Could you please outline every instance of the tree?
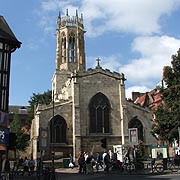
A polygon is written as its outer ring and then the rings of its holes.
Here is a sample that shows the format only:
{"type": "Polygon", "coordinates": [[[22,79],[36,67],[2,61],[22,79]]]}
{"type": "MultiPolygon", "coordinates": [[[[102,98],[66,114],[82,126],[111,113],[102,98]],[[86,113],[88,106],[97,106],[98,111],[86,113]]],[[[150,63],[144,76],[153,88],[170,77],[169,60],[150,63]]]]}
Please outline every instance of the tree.
{"type": "Polygon", "coordinates": [[[26,147],[28,143],[29,136],[23,132],[20,119],[19,120],[18,114],[15,113],[14,118],[14,119],[10,124],[10,132],[14,133],[15,135],[16,133],[16,149],[19,150],[24,150],[26,147]]]}
{"type": "Polygon", "coordinates": [[[158,107],[158,108],[155,112],[156,119],[152,129],[152,132],[154,135],[157,134],[161,137],[161,140],[171,142],[174,138],[178,140],[178,128],[180,125],[180,48],[175,55],[172,55],[171,67],[169,66],[165,68],[164,75],[164,81],[166,84],[166,88],[162,88],[161,90],[162,96],[162,101],[163,101],[162,105],[158,107]]]}
{"type": "Polygon", "coordinates": [[[29,122],[31,125],[31,122],[34,117],[34,109],[39,105],[41,105],[46,104],[46,105],[50,104],[50,103],[52,100],[52,91],[50,90],[48,90],[42,94],[38,93],[37,94],[33,93],[33,96],[31,96],[29,101],[28,101],[30,106],[29,115],[28,120],[29,118],[29,122]]]}
{"type": "Polygon", "coordinates": [[[25,125],[22,126],[21,123],[20,118],[19,120],[18,114],[15,114],[14,116],[14,120],[11,122],[10,127],[10,132],[15,133],[17,138],[16,141],[16,149],[19,150],[23,150],[27,147],[29,139],[29,135],[28,135],[23,131],[23,127],[25,127],[25,129],[30,129],[30,127],[32,120],[34,117],[34,108],[38,106],[39,105],[45,104],[48,105],[52,100],[52,95],[50,90],[47,90],[47,92],[45,92],[42,94],[36,93],[38,94],[33,93],[33,95],[28,102],[29,102],[30,106],[29,111],[28,120],[25,125]]]}

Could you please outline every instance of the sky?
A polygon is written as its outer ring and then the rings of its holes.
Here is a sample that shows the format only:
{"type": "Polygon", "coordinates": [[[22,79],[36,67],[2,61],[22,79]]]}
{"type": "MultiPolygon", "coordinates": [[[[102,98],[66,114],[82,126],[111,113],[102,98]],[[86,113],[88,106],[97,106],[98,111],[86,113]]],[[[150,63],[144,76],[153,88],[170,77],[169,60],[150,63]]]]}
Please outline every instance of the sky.
{"type": "Polygon", "coordinates": [[[100,65],[103,69],[107,69],[125,74],[125,79],[126,97],[131,98],[132,91],[146,92],[155,88],[157,84],[162,78],[163,67],[171,65],[171,56],[177,53],[180,46],[180,26],[179,22],[180,16],[180,0],[87,0],[19,0],[15,1],[9,0],[1,0],[0,5],[0,13],[5,19],[18,40],[22,43],[21,48],[17,49],[12,55],[11,60],[10,85],[10,90],[9,105],[21,105],[19,106],[29,105],[28,102],[34,93],[43,93],[51,89],[51,81],[55,68],[56,40],[57,19],[58,15],[65,16],[67,8],[70,16],[75,16],[76,10],[78,10],[79,17],[83,13],[85,33],[85,48],[87,68],[95,68],[97,58],[101,59],[100,65]]]}

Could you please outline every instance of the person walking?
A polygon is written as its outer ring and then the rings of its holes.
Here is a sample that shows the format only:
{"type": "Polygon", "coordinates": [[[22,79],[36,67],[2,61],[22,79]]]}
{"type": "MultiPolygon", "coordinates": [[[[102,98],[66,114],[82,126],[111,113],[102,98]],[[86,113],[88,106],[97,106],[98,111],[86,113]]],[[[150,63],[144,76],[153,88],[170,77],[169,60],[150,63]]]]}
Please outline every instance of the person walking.
{"type": "Polygon", "coordinates": [[[86,174],[92,174],[93,173],[92,166],[91,161],[92,163],[92,156],[90,156],[87,152],[86,154],[85,162],[86,164],[86,174]]]}
{"type": "Polygon", "coordinates": [[[10,162],[8,158],[7,159],[6,155],[3,155],[2,158],[2,166],[1,171],[5,178],[6,179],[8,180],[10,175],[10,162]]]}
{"type": "Polygon", "coordinates": [[[30,157],[32,158],[28,161],[29,171],[30,169],[30,174],[33,174],[34,173],[35,165],[35,161],[33,160],[33,156],[30,157]]]}
{"type": "Polygon", "coordinates": [[[103,160],[104,162],[105,167],[104,170],[105,171],[109,173],[110,163],[111,163],[110,158],[110,157],[109,153],[105,153],[107,154],[105,155],[103,160]]]}
{"type": "Polygon", "coordinates": [[[23,163],[23,174],[22,175],[24,175],[25,173],[29,173],[27,174],[30,175],[29,169],[28,158],[26,156],[23,163]]]}
{"type": "Polygon", "coordinates": [[[86,165],[85,162],[85,158],[83,152],[80,152],[78,159],[79,173],[83,173],[82,172],[86,173],[84,172],[86,168],[85,169],[86,165]]]}
{"type": "Polygon", "coordinates": [[[103,156],[98,153],[100,152],[97,152],[96,155],[95,159],[96,163],[96,172],[100,171],[99,170],[99,168],[100,166],[103,170],[103,164],[102,159],[103,161],[102,157],[103,156]]]}

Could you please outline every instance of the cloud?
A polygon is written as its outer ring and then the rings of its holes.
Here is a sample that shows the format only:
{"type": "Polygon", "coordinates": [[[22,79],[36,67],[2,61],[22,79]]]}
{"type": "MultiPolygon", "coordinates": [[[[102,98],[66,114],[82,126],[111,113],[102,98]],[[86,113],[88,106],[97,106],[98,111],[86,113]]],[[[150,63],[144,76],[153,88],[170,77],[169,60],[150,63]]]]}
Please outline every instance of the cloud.
{"type": "MultiPolygon", "coordinates": [[[[178,8],[180,4],[179,0],[145,0],[147,1],[141,0],[113,0],[109,1],[101,0],[74,0],[73,2],[70,0],[49,0],[41,2],[41,9],[37,12],[41,14],[40,17],[49,16],[53,12],[61,11],[63,15],[66,9],[70,10],[69,11],[69,15],[75,15],[75,10],[78,9],[78,11],[84,15],[85,19],[84,24],[87,31],[87,36],[91,37],[92,36],[97,36],[101,35],[105,32],[108,31],[127,32],[131,33],[148,35],[154,33],[161,33],[160,18],[165,15],[169,15],[178,8]]],[[[43,22],[41,24],[44,29],[48,28],[52,29],[52,25],[54,29],[54,24],[50,22],[48,18],[43,18],[43,22]],[[46,24],[44,21],[47,21],[46,24]]],[[[53,19],[57,18],[57,14],[53,19]]]]}
{"type": "MultiPolygon", "coordinates": [[[[125,74],[125,78],[127,79],[126,83],[127,89],[126,87],[126,92],[127,98],[131,98],[132,91],[147,92],[155,88],[157,83],[161,80],[163,71],[163,66],[171,65],[171,56],[176,53],[180,46],[180,40],[173,37],[165,36],[143,36],[135,38],[131,45],[131,49],[130,53],[135,53],[139,54],[139,58],[133,59],[128,59],[129,64],[121,64],[123,57],[121,54],[117,54],[111,55],[106,57],[101,55],[99,57],[101,59],[100,64],[104,69],[109,69],[113,71],[123,72],[125,74]]],[[[94,68],[97,64],[96,60],[97,57],[87,57],[87,63],[89,66],[94,68]],[[91,65],[93,61],[93,66],[91,65]]]]}
{"type": "Polygon", "coordinates": [[[176,53],[180,46],[180,39],[176,39],[172,37],[164,36],[152,36],[148,37],[140,37],[136,38],[132,44],[132,51],[137,52],[141,55],[139,59],[132,59],[129,64],[126,64],[120,67],[120,71],[124,73],[128,83],[130,85],[126,90],[126,96],[127,98],[131,98],[132,91],[137,92],[147,92],[155,88],[156,84],[154,84],[158,82],[162,79],[163,67],[164,66],[171,65],[171,56],[176,53]],[[138,86],[133,86],[133,84],[138,84],[138,86]]]}
{"type": "Polygon", "coordinates": [[[118,53],[118,55],[116,54],[117,55],[106,56],[108,57],[102,56],[98,56],[96,57],[90,56],[86,58],[87,64],[88,67],[86,68],[95,68],[97,65],[97,61],[98,57],[100,59],[99,63],[102,68],[104,69],[108,69],[112,71],[116,71],[117,72],[120,66],[121,65],[119,60],[120,56],[118,53]]]}
{"type": "Polygon", "coordinates": [[[128,81],[133,82],[140,82],[138,83],[146,82],[149,80],[159,79],[160,80],[162,76],[162,70],[163,66],[170,65],[171,61],[171,56],[176,53],[180,46],[180,39],[175,39],[174,37],[162,36],[147,36],[143,37],[137,37],[132,44],[132,50],[133,52],[137,52],[141,55],[139,59],[132,59],[129,64],[125,64],[124,66],[120,67],[120,71],[125,73],[126,77],[127,77],[128,81]]]}
{"type": "Polygon", "coordinates": [[[179,0],[165,0],[167,1],[161,0],[156,1],[154,0],[149,1],[139,0],[113,0],[109,1],[99,0],[93,1],[95,0],[83,0],[80,8],[86,18],[85,25],[87,32],[87,36],[97,36],[102,34],[106,31],[128,32],[138,34],[145,34],[160,33],[161,29],[159,22],[160,18],[164,15],[170,15],[172,11],[174,11],[180,4],[179,0]]]}
{"type": "Polygon", "coordinates": [[[132,99],[132,92],[139,92],[143,93],[148,92],[152,89],[150,89],[145,86],[133,86],[126,89],[126,98],[128,98],[132,99]]]}
{"type": "MultiPolygon", "coordinates": [[[[86,36],[90,37],[96,37],[102,35],[107,32],[128,33],[135,35],[137,37],[132,41],[130,52],[132,57],[137,57],[131,59],[126,57],[128,64],[121,64],[122,57],[118,54],[110,55],[106,57],[99,55],[101,60],[100,65],[105,68],[115,71],[124,72],[127,81],[130,85],[127,89],[127,91],[147,91],[152,88],[155,81],[159,81],[162,76],[162,68],[166,65],[170,65],[171,59],[171,55],[176,53],[180,45],[180,39],[178,39],[164,35],[161,24],[163,16],[169,16],[179,8],[180,4],[179,0],[138,0],[113,0],[109,1],[101,0],[74,0],[73,2],[70,0],[49,0],[41,2],[41,8],[38,13],[41,18],[40,24],[44,31],[50,33],[55,33],[57,16],[59,11],[63,17],[67,8],[70,16],[74,16],[77,8],[79,13],[83,13],[85,30],[87,31],[86,36]]],[[[96,57],[86,57],[87,65],[95,67],[97,62],[95,61],[96,57]]]]}

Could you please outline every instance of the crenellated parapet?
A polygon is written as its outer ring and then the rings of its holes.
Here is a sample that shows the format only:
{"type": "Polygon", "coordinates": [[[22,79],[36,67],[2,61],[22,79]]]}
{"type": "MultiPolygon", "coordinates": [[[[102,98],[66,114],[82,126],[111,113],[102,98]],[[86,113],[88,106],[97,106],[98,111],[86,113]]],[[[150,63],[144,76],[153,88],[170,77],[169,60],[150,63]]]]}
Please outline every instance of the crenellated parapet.
{"type": "Polygon", "coordinates": [[[70,17],[68,14],[68,8],[66,14],[66,16],[65,17],[61,17],[61,16],[59,13],[58,20],[58,28],[68,27],[66,26],[71,27],[71,26],[74,27],[82,27],[80,28],[84,29],[83,22],[83,16],[81,13],[81,17],[78,17],[78,13],[76,10],[76,16],[74,16],[70,17]]]}
{"type": "Polygon", "coordinates": [[[113,78],[118,80],[122,80],[124,84],[125,79],[126,80],[124,75],[123,73],[119,73],[114,71],[113,72],[108,69],[104,69],[100,67],[97,68],[97,67],[94,69],[90,68],[85,71],[74,71],[71,76],[77,78],[77,77],[81,77],[90,76],[95,74],[100,73],[113,78]]]}

